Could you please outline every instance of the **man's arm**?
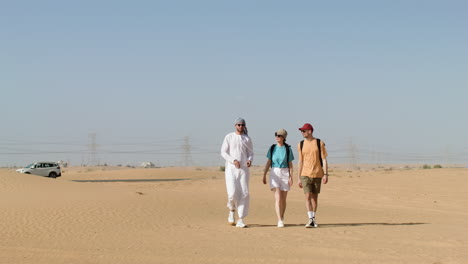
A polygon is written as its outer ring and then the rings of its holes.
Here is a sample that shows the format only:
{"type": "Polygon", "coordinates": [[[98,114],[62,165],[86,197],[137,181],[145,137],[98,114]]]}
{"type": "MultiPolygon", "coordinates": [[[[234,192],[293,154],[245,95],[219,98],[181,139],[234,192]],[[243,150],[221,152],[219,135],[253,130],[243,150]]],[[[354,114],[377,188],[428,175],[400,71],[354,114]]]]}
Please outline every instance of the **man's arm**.
{"type": "Polygon", "coordinates": [[[324,176],[322,180],[322,183],[326,184],[328,181],[328,165],[327,158],[328,154],[325,145],[325,144],[322,140],[321,144],[322,144],[321,150],[322,148],[322,154],[321,152],[322,157],[322,161],[323,165],[324,176]]]}
{"type": "Polygon", "coordinates": [[[324,158],[322,159],[323,163],[323,166],[324,176],[322,180],[322,183],[326,184],[328,181],[328,163],[326,158],[324,158]]]}
{"type": "Polygon", "coordinates": [[[253,144],[251,139],[249,136],[249,139],[247,143],[247,151],[248,157],[247,166],[250,167],[253,161],[254,155],[253,148],[253,144]]]}
{"type": "Polygon", "coordinates": [[[234,159],[235,160],[232,156],[229,155],[229,143],[228,136],[226,136],[221,147],[221,155],[227,162],[234,163],[234,159]]]}
{"type": "Polygon", "coordinates": [[[302,173],[303,163],[303,156],[300,148],[300,144],[298,144],[298,175],[297,174],[298,185],[301,189],[302,187],[302,183],[300,177],[302,173]]]}

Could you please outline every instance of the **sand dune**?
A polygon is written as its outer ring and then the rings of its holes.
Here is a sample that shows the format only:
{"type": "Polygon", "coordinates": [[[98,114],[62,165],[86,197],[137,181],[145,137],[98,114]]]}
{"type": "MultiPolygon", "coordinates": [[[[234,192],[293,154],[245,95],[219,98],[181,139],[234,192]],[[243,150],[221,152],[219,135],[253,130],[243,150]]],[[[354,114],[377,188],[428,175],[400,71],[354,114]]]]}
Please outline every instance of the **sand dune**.
{"type": "Polygon", "coordinates": [[[224,173],[214,168],[171,168],[143,169],[95,167],[91,168],[74,167],[67,170],[62,177],[56,179],[20,174],[8,169],[0,169],[0,263],[33,263],[37,264],[74,263],[312,263],[467,263],[468,229],[467,225],[468,211],[466,207],[468,200],[468,169],[456,168],[448,169],[412,170],[351,171],[335,168],[331,172],[330,183],[325,185],[319,199],[318,219],[320,227],[315,229],[304,229],[306,217],[302,191],[295,186],[289,194],[285,228],[277,228],[273,204],[273,197],[267,186],[261,183],[261,167],[253,167],[251,182],[251,211],[246,221],[250,228],[242,229],[226,225],[227,212],[224,173]],[[123,180],[140,180],[131,182],[123,180]]]}

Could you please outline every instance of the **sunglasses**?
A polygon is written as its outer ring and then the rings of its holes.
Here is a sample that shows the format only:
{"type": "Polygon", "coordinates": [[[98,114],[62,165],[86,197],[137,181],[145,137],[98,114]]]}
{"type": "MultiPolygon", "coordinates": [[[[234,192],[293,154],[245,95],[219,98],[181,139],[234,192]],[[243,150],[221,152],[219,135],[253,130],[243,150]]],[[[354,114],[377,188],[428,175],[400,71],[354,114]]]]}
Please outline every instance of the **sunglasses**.
{"type": "Polygon", "coordinates": [[[240,126],[245,127],[245,124],[235,124],[240,127],[240,126]]]}
{"type": "Polygon", "coordinates": [[[301,133],[304,133],[308,131],[309,130],[301,130],[301,133]]]}
{"type": "Polygon", "coordinates": [[[276,133],[275,132],[275,137],[283,137],[283,135],[279,135],[276,133]]]}

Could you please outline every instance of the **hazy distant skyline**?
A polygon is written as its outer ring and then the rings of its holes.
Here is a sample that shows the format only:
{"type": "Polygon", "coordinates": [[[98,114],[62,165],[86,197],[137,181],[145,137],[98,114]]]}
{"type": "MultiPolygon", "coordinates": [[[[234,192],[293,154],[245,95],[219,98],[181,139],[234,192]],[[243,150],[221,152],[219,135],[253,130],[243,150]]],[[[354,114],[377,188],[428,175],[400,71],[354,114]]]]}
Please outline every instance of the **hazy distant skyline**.
{"type": "Polygon", "coordinates": [[[468,51],[468,1],[361,1],[88,1],[19,1],[0,4],[0,86],[2,97],[0,108],[0,166],[19,165],[39,160],[69,160],[74,165],[89,162],[91,150],[90,134],[96,133],[96,153],[100,163],[121,164],[152,161],[164,166],[184,163],[184,138],[188,136],[194,165],[222,165],[219,150],[224,136],[233,130],[233,122],[238,117],[245,117],[254,144],[256,165],[262,165],[275,131],[282,127],[289,132],[288,142],[295,146],[301,139],[297,129],[308,121],[316,128],[315,135],[327,143],[331,162],[350,162],[353,150],[359,162],[390,163],[468,163],[468,125],[465,117],[468,112],[468,51]]]}

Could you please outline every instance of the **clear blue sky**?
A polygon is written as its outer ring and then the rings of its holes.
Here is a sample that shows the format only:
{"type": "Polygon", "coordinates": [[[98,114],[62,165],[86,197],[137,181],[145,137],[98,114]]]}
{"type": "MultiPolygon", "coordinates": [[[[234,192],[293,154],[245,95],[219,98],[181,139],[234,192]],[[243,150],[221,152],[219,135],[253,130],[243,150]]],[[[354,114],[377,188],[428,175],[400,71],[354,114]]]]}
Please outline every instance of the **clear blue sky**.
{"type": "Polygon", "coordinates": [[[122,164],[152,161],[161,165],[177,165],[184,161],[184,137],[188,136],[195,165],[221,165],[222,161],[218,152],[224,135],[234,130],[233,123],[238,116],[245,118],[254,143],[257,165],[264,163],[268,146],[274,142],[273,133],[281,127],[289,131],[288,142],[295,145],[301,140],[297,128],[307,121],[316,128],[315,135],[326,142],[330,155],[330,162],[347,162],[354,151],[360,162],[400,162],[468,163],[467,123],[468,105],[468,1],[346,1],[5,1],[0,4],[0,85],[1,93],[0,116],[0,166],[19,165],[38,160],[68,160],[75,165],[88,162],[91,149],[90,133],[96,133],[97,157],[101,163],[122,164]]]}

